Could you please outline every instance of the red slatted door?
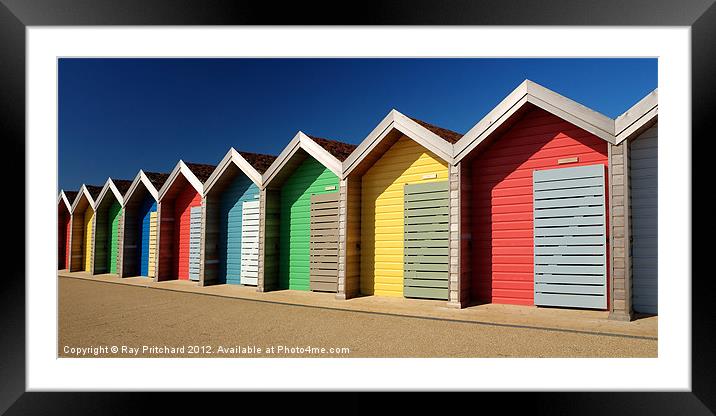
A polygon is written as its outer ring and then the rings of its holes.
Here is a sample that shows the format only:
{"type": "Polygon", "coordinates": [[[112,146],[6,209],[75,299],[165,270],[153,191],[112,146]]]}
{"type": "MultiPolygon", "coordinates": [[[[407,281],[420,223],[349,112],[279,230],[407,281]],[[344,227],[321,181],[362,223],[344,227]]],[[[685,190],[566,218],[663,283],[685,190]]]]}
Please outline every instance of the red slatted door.
{"type": "Polygon", "coordinates": [[[533,194],[532,176],[534,170],[599,164],[607,165],[607,142],[541,109],[535,109],[526,114],[499,138],[477,154],[471,163],[473,192],[472,199],[472,298],[482,301],[507,304],[534,305],[533,194]],[[558,160],[578,157],[578,163],[559,164],[558,160]]]}
{"type": "Polygon", "coordinates": [[[175,265],[174,269],[177,273],[178,280],[189,280],[190,229],[191,211],[191,207],[201,206],[201,196],[190,184],[186,184],[175,200],[175,210],[174,214],[176,228],[174,234],[174,256],[175,265]]]}

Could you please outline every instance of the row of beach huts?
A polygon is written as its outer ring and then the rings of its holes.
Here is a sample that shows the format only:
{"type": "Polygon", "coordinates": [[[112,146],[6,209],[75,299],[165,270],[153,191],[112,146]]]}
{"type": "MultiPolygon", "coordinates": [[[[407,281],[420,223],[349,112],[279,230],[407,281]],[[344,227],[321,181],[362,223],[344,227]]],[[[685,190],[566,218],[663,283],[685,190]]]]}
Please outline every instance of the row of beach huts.
{"type": "Polygon", "coordinates": [[[194,281],[199,285],[232,284],[255,286],[259,292],[284,289],[335,293],[340,300],[367,295],[445,300],[450,307],[462,308],[479,302],[607,310],[611,319],[630,320],[638,313],[657,314],[657,90],[653,91],[615,120],[605,116],[527,79],[464,135],[391,111],[358,146],[298,132],[278,156],[230,150],[216,166],[179,161],[171,173],[139,172],[133,180],[108,179],[103,186],[82,185],[78,192],[61,191],[58,198],[58,270],[123,276],[142,276],[159,281],[176,279],[194,281]]]}

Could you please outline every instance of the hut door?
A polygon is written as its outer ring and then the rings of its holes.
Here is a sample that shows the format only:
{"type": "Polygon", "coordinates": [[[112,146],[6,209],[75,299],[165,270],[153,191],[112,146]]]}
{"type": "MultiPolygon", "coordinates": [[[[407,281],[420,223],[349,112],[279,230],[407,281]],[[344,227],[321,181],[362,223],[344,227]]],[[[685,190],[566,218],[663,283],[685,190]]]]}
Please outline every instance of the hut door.
{"type": "Polygon", "coordinates": [[[196,206],[190,208],[190,225],[189,248],[189,279],[195,281],[199,281],[200,265],[200,252],[201,220],[202,209],[201,206],[196,206]]]}
{"type": "Polygon", "coordinates": [[[258,279],[258,262],[259,240],[259,201],[247,201],[242,203],[241,258],[241,269],[240,274],[241,284],[248,285],[257,285],[258,279]]]}
{"type": "Polygon", "coordinates": [[[310,205],[310,290],[314,291],[337,292],[338,274],[338,248],[339,244],[338,233],[338,215],[339,211],[338,192],[318,195],[312,195],[310,205]]]}
{"type": "Polygon", "coordinates": [[[404,296],[409,297],[448,300],[449,264],[449,186],[448,181],[419,184],[406,184],[404,188],[404,296]]]}
{"type": "Polygon", "coordinates": [[[631,260],[633,284],[632,292],[633,296],[633,309],[637,312],[654,314],[658,312],[657,302],[658,276],[658,139],[657,129],[659,128],[655,125],[629,144],[630,195],[631,217],[631,260]]]}
{"type": "Polygon", "coordinates": [[[606,285],[606,255],[605,192],[604,165],[596,165],[537,171],[533,171],[534,227],[534,293],[536,305],[603,309],[607,308],[606,285]]]}

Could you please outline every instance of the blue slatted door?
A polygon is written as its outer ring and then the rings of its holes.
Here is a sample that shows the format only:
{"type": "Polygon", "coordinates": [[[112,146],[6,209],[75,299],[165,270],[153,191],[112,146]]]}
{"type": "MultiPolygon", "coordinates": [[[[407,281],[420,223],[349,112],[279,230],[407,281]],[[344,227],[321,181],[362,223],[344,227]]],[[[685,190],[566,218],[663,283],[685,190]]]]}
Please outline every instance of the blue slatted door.
{"type": "Polygon", "coordinates": [[[241,284],[248,285],[257,285],[258,280],[259,222],[259,201],[247,201],[242,203],[241,245],[241,284]]]}
{"type": "Polygon", "coordinates": [[[447,181],[416,184],[406,184],[404,190],[404,296],[414,298],[424,298],[448,300],[449,296],[449,185],[447,181]]]}
{"type": "Polygon", "coordinates": [[[189,250],[189,279],[193,281],[198,281],[200,272],[200,247],[201,225],[201,215],[202,209],[199,205],[198,207],[192,207],[190,211],[190,227],[189,250]]]}
{"type": "Polygon", "coordinates": [[[607,309],[606,225],[604,165],[592,165],[539,171],[533,171],[534,220],[534,297],[536,305],[582,308],[607,309]]]}

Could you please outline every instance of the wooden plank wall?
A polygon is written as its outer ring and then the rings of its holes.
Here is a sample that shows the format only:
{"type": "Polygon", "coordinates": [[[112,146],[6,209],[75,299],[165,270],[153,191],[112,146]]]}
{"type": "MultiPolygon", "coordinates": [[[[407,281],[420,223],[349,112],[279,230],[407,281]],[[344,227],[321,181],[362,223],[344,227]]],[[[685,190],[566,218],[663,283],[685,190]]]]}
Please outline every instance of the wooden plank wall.
{"type": "Polygon", "coordinates": [[[109,221],[108,223],[109,211],[108,204],[103,204],[104,206],[98,208],[95,214],[95,232],[94,259],[92,273],[95,274],[107,273],[107,265],[108,259],[107,255],[108,251],[108,241],[109,237],[108,233],[109,221]]]}
{"type": "Polygon", "coordinates": [[[449,206],[449,181],[421,184],[406,184],[404,190],[404,296],[409,297],[449,300],[449,249],[450,229],[449,206]]]}
{"type": "Polygon", "coordinates": [[[261,203],[265,205],[261,211],[261,217],[263,221],[260,239],[262,240],[260,244],[260,257],[259,276],[263,281],[259,283],[259,290],[264,291],[274,290],[278,288],[279,272],[279,266],[280,224],[281,218],[280,190],[264,189],[264,198],[261,198],[261,203]]]}
{"type": "Polygon", "coordinates": [[[200,279],[200,285],[208,285],[220,283],[218,278],[219,260],[218,245],[219,247],[219,225],[220,195],[216,192],[212,192],[205,196],[203,204],[204,210],[203,215],[203,242],[202,240],[203,249],[201,254],[203,267],[200,279]]]}
{"type": "Polygon", "coordinates": [[[84,233],[85,229],[84,218],[84,211],[80,212],[75,212],[72,217],[71,224],[72,229],[71,234],[71,250],[70,271],[73,272],[83,270],[84,248],[84,240],[85,242],[84,233]]]}
{"type": "Polygon", "coordinates": [[[315,291],[336,292],[338,281],[338,227],[339,193],[312,195],[310,202],[310,290],[315,291]]]}
{"type": "Polygon", "coordinates": [[[354,297],[360,295],[360,272],[361,252],[360,248],[361,238],[361,207],[362,203],[361,193],[362,187],[361,182],[361,178],[356,175],[346,179],[345,193],[341,198],[342,202],[345,201],[346,211],[346,232],[344,244],[345,250],[344,258],[345,264],[343,293],[346,298],[354,297]]]}
{"type": "Polygon", "coordinates": [[[93,250],[94,236],[94,231],[96,227],[94,227],[95,219],[95,212],[91,207],[87,207],[84,213],[84,221],[83,256],[83,270],[92,273],[93,258],[94,248],[93,250]]]}
{"type": "Polygon", "coordinates": [[[158,209],[160,221],[159,225],[158,242],[158,257],[156,262],[157,266],[157,276],[154,280],[161,281],[170,279],[175,273],[172,260],[174,249],[174,233],[175,229],[174,206],[173,202],[161,202],[158,209]]]}

